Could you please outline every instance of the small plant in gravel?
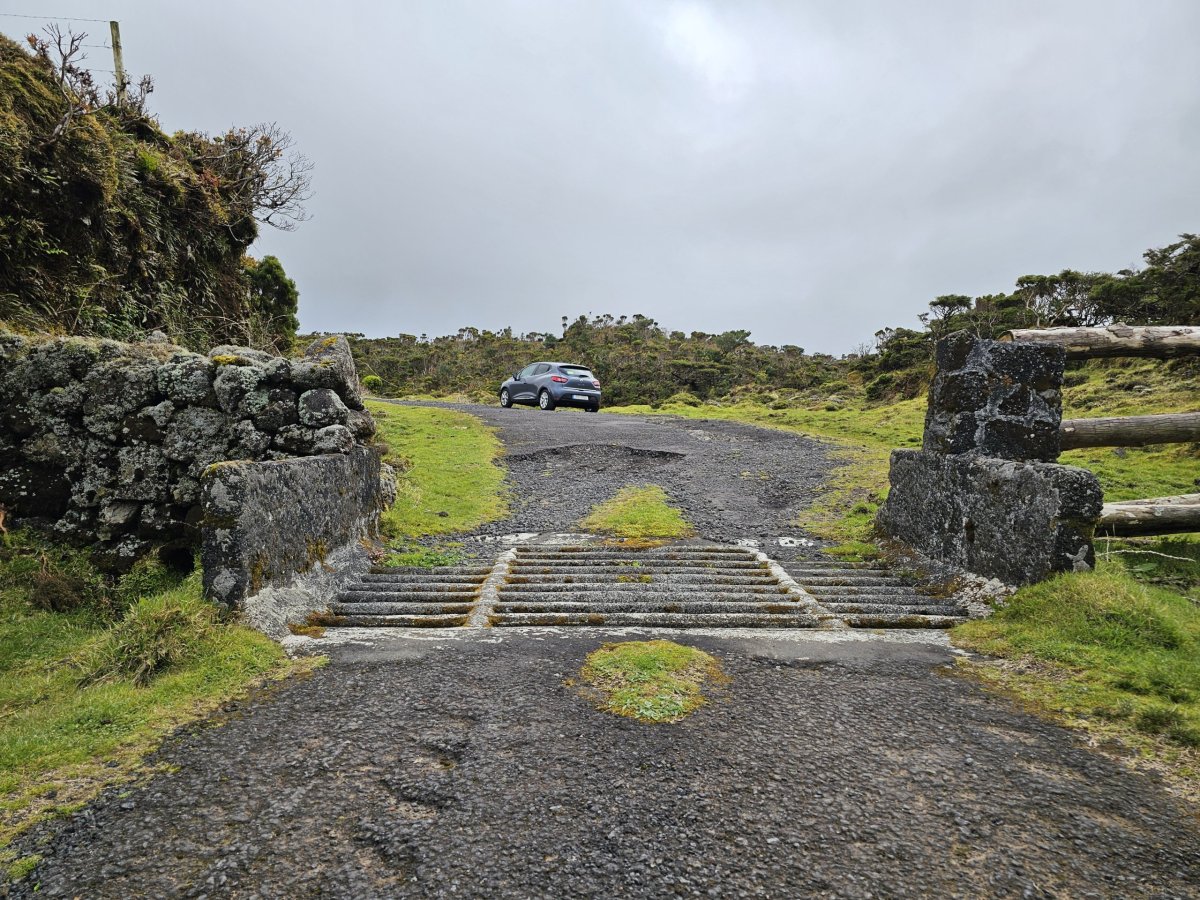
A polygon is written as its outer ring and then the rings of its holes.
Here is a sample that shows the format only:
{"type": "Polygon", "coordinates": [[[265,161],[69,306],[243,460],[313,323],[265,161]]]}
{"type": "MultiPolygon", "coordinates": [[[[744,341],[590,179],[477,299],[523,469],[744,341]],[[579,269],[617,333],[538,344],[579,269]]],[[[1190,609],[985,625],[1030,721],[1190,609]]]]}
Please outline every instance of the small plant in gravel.
{"type": "Polygon", "coordinates": [[[624,487],[610,500],[593,508],[592,512],[581,523],[586,530],[614,535],[621,538],[642,539],[666,539],[690,536],[695,532],[679,510],[669,504],[669,497],[658,484],[624,487]]]}
{"type": "Polygon", "coordinates": [[[727,682],[717,659],[698,649],[664,640],[642,642],[607,643],[589,655],[581,671],[581,677],[587,687],[584,693],[604,710],[648,723],[677,722],[707,702],[703,690],[706,685],[727,682]]]}

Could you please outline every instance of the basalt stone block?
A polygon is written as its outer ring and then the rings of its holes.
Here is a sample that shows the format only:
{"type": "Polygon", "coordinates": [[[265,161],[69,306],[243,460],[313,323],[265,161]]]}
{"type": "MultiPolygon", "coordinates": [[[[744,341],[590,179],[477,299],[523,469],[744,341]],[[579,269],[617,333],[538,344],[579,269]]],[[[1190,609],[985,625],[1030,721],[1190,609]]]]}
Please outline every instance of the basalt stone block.
{"type": "Polygon", "coordinates": [[[275,387],[258,389],[247,394],[243,399],[241,406],[241,416],[252,418],[256,427],[264,431],[273,432],[298,423],[297,392],[288,388],[275,387]]]}
{"type": "Polygon", "coordinates": [[[98,509],[97,520],[101,525],[111,529],[131,530],[136,525],[141,508],[141,504],[136,502],[117,500],[105,500],[98,509]]]}
{"type": "Polygon", "coordinates": [[[1015,584],[1034,583],[1056,572],[1087,570],[1094,564],[1092,537],[1103,501],[1098,479],[1086,470],[1049,463],[1005,460],[974,453],[955,455],[899,449],[892,454],[889,495],[879,514],[878,523],[886,533],[928,554],[984,576],[1015,584]]]}
{"type": "Polygon", "coordinates": [[[166,363],[159,367],[156,374],[158,386],[161,393],[178,405],[217,406],[217,399],[212,385],[216,366],[209,359],[190,353],[180,353],[172,356],[166,363]]]}
{"type": "Polygon", "coordinates": [[[229,345],[219,345],[208,352],[208,357],[218,363],[243,366],[250,365],[264,365],[278,359],[270,353],[243,346],[229,345]]]}
{"type": "Polygon", "coordinates": [[[978,451],[984,455],[1009,459],[1054,461],[1060,452],[1058,432],[1061,421],[1061,387],[1065,356],[1063,349],[1031,343],[979,340],[961,332],[939,342],[937,351],[938,371],[930,387],[923,446],[927,451],[954,454],[978,451]]]}
{"type": "Polygon", "coordinates": [[[71,482],[60,468],[28,461],[8,459],[0,471],[0,503],[12,518],[32,518],[52,521],[60,517],[67,511],[71,497],[71,482]]]}
{"type": "Polygon", "coordinates": [[[300,425],[319,429],[334,425],[342,425],[346,423],[349,410],[335,391],[325,388],[320,388],[307,391],[300,395],[298,410],[300,425]]]}
{"type": "Polygon", "coordinates": [[[371,414],[365,410],[348,410],[346,424],[350,429],[357,440],[365,441],[376,433],[376,424],[371,414]]]}
{"type": "Polygon", "coordinates": [[[208,464],[221,458],[230,444],[230,418],[220,411],[201,407],[191,407],[178,412],[168,426],[163,441],[163,450],[167,458],[181,462],[203,461],[208,464]]]}
{"type": "Polygon", "coordinates": [[[152,446],[135,445],[120,448],[117,452],[117,466],[115,483],[109,485],[108,496],[123,500],[151,501],[168,497],[170,493],[172,473],[170,464],[162,449],[152,446]]]}
{"type": "Polygon", "coordinates": [[[276,448],[287,452],[293,455],[307,455],[313,453],[313,445],[315,438],[315,430],[297,425],[289,425],[280,430],[274,437],[271,445],[276,448]]]}
{"type": "Polygon", "coordinates": [[[213,383],[214,391],[221,409],[227,413],[236,414],[245,396],[259,387],[263,380],[263,371],[255,366],[221,365],[218,370],[213,383]]]}
{"type": "Polygon", "coordinates": [[[270,447],[272,438],[270,434],[265,433],[256,429],[251,421],[244,420],[235,424],[232,429],[232,444],[229,454],[230,458],[251,459],[261,459],[270,447]]]}
{"type": "Polygon", "coordinates": [[[292,360],[291,378],[299,386],[306,388],[328,388],[336,391],[347,406],[353,409],[363,409],[358,377],[349,344],[344,336],[337,335],[316,340],[306,348],[303,360],[292,360]]]}
{"type": "Polygon", "coordinates": [[[204,509],[202,556],[205,594],[212,600],[230,607],[241,607],[247,598],[269,588],[287,586],[309,573],[323,573],[328,560],[344,548],[356,548],[363,539],[376,535],[382,507],[379,454],[360,445],[347,454],[330,454],[273,462],[232,462],[211,467],[202,478],[202,505],[204,509]]]}
{"type": "Polygon", "coordinates": [[[314,453],[320,454],[335,453],[348,453],[355,445],[353,433],[344,425],[331,425],[315,431],[312,448],[314,453]]]}

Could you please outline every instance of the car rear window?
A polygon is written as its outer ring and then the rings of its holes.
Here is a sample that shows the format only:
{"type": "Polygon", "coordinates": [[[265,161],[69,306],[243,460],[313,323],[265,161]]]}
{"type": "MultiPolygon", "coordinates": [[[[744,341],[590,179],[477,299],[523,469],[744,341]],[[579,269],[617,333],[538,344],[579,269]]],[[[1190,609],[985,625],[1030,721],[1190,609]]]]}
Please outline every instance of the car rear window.
{"type": "Polygon", "coordinates": [[[594,378],[593,373],[587,368],[575,366],[560,366],[560,370],[565,374],[573,377],[586,378],[594,378]]]}

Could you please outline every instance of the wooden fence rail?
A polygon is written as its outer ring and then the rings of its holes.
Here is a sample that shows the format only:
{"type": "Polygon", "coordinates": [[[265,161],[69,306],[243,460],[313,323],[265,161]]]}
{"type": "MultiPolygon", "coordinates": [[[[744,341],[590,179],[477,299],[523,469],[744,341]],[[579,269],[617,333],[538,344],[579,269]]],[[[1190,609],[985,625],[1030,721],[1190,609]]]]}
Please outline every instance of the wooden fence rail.
{"type": "Polygon", "coordinates": [[[1097,327],[1068,327],[1037,329],[1015,329],[1001,336],[1000,341],[1017,341],[1056,345],[1065,348],[1067,359],[1082,359],[1108,357],[1148,357],[1162,359],[1196,354],[1200,354],[1200,326],[1130,326],[1121,324],[1097,327]]]}
{"type": "Polygon", "coordinates": [[[1161,443],[1200,442],[1200,412],[1136,416],[1074,419],[1062,420],[1060,431],[1061,449],[1066,450],[1094,447],[1115,446],[1142,446],[1161,443]]]}
{"type": "Polygon", "coordinates": [[[1200,531],[1200,493],[1167,497],[1108,503],[1104,504],[1096,528],[1097,536],[1150,536],[1200,531]]]}

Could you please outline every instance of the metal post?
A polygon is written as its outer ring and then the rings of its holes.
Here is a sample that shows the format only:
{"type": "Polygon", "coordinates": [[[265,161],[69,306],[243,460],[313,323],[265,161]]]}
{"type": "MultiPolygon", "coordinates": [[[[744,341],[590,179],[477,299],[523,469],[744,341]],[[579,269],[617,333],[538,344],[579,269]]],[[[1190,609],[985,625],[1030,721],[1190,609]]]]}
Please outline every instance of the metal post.
{"type": "Polygon", "coordinates": [[[119,26],[118,21],[109,21],[116,83],[117,100],[120,105],[125,105],[127,97],[127,79],[124,68],[119,26]]]}

